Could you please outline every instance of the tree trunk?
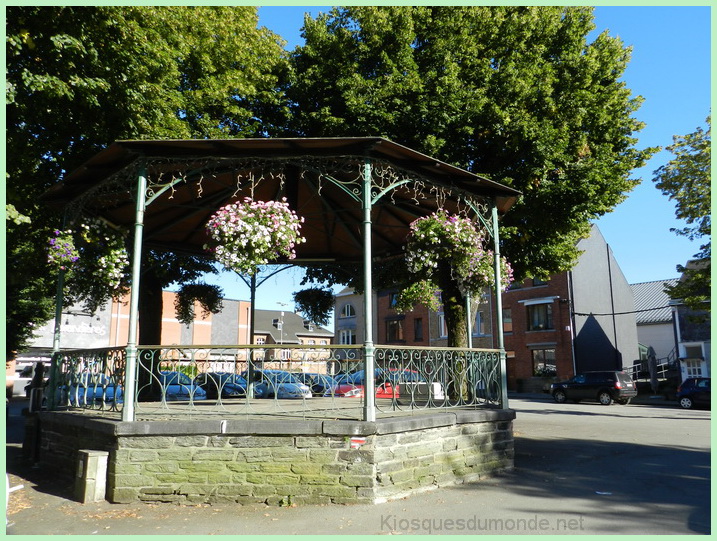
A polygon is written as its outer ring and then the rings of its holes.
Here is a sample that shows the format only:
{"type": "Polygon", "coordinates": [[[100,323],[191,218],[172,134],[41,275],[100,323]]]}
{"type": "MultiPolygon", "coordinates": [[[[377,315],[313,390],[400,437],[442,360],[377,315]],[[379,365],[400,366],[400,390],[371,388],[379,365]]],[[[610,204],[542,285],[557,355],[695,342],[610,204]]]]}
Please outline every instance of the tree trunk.
{"type": "MultiPolygon", "coordinates": [[[[466,305],[464,297],[452,276],[449,265],[440,263],[438,268],[437,283],[440,287],[447,333],[447,348],[466,348],[468,344],[466,328],[467,320],[466,305]]],[[[447,393],[449,400],[453,403],[463,403],[470,402],[473,393],[467,380],[468,368],[466,356],[456,351],[453,357],[453,363],[449,368],[447,393]]]]}
{"type": "Polygon", "coordinates": [[[139,296],[139,336],[138,369],[137,373],[139,396],[139,401],[155,401],[161,399],[161,386],[159,382],[159,360],[160,350],[155,348],[142,347],[152,345],[161,345],[162,314],[163,310],[162,297],[162,282],[151,269],[145,268],[140,281],[139,296]]]}

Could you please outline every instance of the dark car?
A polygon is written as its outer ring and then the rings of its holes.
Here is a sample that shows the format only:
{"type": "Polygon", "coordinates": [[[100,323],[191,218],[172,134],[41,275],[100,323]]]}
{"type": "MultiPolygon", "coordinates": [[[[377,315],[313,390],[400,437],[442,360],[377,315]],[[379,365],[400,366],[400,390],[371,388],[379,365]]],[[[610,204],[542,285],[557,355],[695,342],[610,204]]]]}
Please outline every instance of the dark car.
{"type": "Polygon", "coordinates": [[[84,372],[76,376],[69,388],[65,386],[61,389],[61,394],[67,391],[67,400],[70,405],[75,406],[88,406],[93,404],[108,403],[114,402],[120,405],[123,401],[123,394],[121,386],[117,386],[114,381],[104,374],[100,374],[84,372]]]}
{"type": "Polygon", "coordinates": [[[337,381],[332,377],[325,374],[313,373],[295,373],[294,376],[297,380],[306,385],[309,386],[312,392],[316,396],[330,396],[335,392],[338,387],[337,381]]]}
{"type": "Polygon", "coordinates": [[[622,371],[595,371],[582,373],[566,381],[551,384],[550,392],[557,403],[564,403],[569,400],[577,403],[582,400],[597,400],[600,404],[609,405],[614,401],[622,404],[626,404],[637,395],[637,387],[627,373],[622,371]]]}
{"type": "Polygon", "coordinates": [[[200,386],[196,385],[190,377],[185,373],[174,371],[160,371],[160,382],[164,394],[165,400],[169,401],[200,400],[206,399],[206,392],[200,386]]]}
{"type": "Polygon", "coordinates": [[[711,382],[710,378],[688,378],[677,388],[677,401],[682,408],[689,409],[698,406],[711,408],[711,382]]]}
{"type": "Polygon", "coordinates": [[[194,380],[195,384],[200,386],[206,393],[207,399],[217,399],[220,393],[222,398],[245,398],[246,394],[247,384],[246,380],[239,375],[225,372],[208,372],[197,375],[194,380]]]}

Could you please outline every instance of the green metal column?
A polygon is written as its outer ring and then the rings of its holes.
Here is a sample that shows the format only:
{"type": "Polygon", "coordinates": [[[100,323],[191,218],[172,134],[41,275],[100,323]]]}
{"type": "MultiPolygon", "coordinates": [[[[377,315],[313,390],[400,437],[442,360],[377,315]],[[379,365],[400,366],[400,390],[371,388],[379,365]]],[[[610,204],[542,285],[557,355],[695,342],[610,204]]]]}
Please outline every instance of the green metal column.
{"type": "Polygon", "coordinates": [[[364,218],[363,222],[364,250],[364,357],[365,376],[364,421],[374,422],[376,418],[375,403],[374,359],[373,328],[372,287],[372,245],[371,241],[372,229],[371,217],[372,199],[371,195],[372,177],[372,169],[370,161],[367,159],[364,165],[363,182],[363,210],[364,218]]]}
{"type": "Polygon", "coordinates": [[[124,403],[122,414],[122,421],[135,421],[135,400],[137,388],[137,343],[139,300],[139,289],[143,238],[144,216],[146,205],[146,193],[147,185],[146,170],[143,166],[139,171],[137,186],[136,216],[134,232],[132,279],[130,302],[128,342],[126,352],[124,403]]]}
{"type": "Polygon", "coordinates": [[[55,315],[53,337],[53,355],[52,353],[49,375],[48,387],[50,391],[47,398],[48,405],[48,409],[52,411],[56,408],[57,404],[56,388],[57,386],[57,376],[59,369],[60,353],[61,327],[62,309],[64,301],[64,285],[65,271],[61,269],[59,272],[56,291],[55,306],[55,315]]]}
{"type": "Polygon", "coordinates": [[[494,267],[495,281],[496,315],[498,344],[500,359],[501,394],[500,403],[502,409],[508,408],[507,384],[507,367],[504,340],[501,279],[500,250],[499,235],[498,210],[495,204],[492,207],[492,222],[494,245],[494,267]]]}

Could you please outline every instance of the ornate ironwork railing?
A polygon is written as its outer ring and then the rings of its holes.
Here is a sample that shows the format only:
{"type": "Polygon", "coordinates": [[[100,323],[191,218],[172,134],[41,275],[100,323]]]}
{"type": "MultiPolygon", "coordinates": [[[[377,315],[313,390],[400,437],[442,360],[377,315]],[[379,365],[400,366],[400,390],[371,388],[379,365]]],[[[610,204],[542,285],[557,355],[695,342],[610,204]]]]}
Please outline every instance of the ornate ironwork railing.
{"type": "MultiPolygon", "coordinates": [[[[136,419],[148,419],[171,415],[288,415],[309,418],[338,418],[361,419],[367,390],[363,346],[257,345],[253,346],[143,346],[138,350],[136,387],[130,391],[125,382],[125,348],[63,351],[53,358],[53,376],[48,391],[53,407],[90,409],[108,413],[121,412],[127,392],[134,392],[136,419]]],[[[374,352],[375,412],[384,416],[438,408],[457,408],[501,407],[504,402],[499,350],[376,346],[374,352]]]]}

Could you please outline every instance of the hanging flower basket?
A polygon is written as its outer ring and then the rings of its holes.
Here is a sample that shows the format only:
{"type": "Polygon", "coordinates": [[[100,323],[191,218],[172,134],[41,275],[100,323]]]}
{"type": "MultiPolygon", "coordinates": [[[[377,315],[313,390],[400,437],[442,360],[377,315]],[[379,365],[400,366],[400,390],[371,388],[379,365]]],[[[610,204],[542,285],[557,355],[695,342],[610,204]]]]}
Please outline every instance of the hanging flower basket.
{"type": "Polygon", "coordinates": [[[71,272],[71,279],[77,283],[98,283],[108,287],[113,291],[123,289],[125,272],[129,263],[129,259],[123,235],[109,227],[106,223],[100,220],[89,218],[75,230],[69,229],[63,231],[55,230],[48,243],[48,263],[60,269],[71,272]]]}
{"type": "Polygon", "coordinates": [[[62,270],[66,270],[79,259],[79,253],[74,242],[72,230],[64,230],[66,231],[55,230],[53,235],[48,242],[48,264],[55,266],[62,270]]]}
{"type": "MultiPolygon", "coordinates": [[[[431,277],[440,264],[449,264],[453,278],[464,291],[475,293],[487,286],[494,286],[495,275],[494,268],[494,253],[484,248],[486,241],[483,234],[469,218],[449,214],[440,210],[430,215],[417,219],[411,225],[411,232],[407,240],[406,259],[409,271],[412,273],[431,277]]],[[[512,280],[512,269],[506,259],[501,257],[501,289],[507,289],[512,280]]]]}
{"type": "Polygon", "coordinates": [[[207,223],[206,229],[213,242],[203,247],[213,252],[216,260],[227,269],[243,274],[254,274],[258,266],[284,258],[291,259],[296,258],[295,247],[306,240],[298,233],[304,218],[299,218],[294,211],[290,209],[285,197],[280,201],[254,201],[250,198],[245,198],[243,202],[228,204],[218,210],[207,223]]]}

